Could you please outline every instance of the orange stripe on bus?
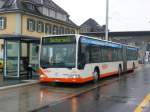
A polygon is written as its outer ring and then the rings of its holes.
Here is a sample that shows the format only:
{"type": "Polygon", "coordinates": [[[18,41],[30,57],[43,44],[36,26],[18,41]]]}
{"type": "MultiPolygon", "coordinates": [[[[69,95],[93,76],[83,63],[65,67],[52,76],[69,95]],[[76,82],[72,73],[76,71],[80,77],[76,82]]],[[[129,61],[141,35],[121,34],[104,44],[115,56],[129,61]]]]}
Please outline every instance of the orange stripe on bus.
{"type": "Polygon", "coordinates": [[[94,79],[92,78],[94,77],[80,78],[53,78],[43,77],[45,78],[40,78],[40,81],[43,82],[59,82],[72,83],[82,83],[87,82],[94,79]]]}
{"type": "Polygon", "coordinates": [[[118,73],[118,71],[114,71],[114,72],[105,73],[100,75],[100,78],[108,77],[114,75],[118,73]]]}
{"type": "MultiPolygon", "coordinates": [[[[83,83],[93,80],[93,78],[91,75],[90,77],[84,78],[52,78],[44,77],[40,78],[40,81],[43,82],[58,82],[71,83],[83,83]]],[[[100,75],[100,78],[102,78],[117,74],[117,71],[112,72],[103,74],[100,75]]]]}

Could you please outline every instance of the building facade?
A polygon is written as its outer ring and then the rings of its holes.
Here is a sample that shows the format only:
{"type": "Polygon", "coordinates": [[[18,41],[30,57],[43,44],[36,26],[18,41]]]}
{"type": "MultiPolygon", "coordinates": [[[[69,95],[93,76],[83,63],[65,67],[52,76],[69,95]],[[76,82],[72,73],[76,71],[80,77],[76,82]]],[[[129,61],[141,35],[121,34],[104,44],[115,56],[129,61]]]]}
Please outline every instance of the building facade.
{"type": "Polygon", "coordinates": [[[97,23],[94,19],[90,18],[82,24],[80,26],[80,33],[87,33],[98,32],[101,33],[99,32],[104,32],[105,30],[105,25],[102,26],[97,23]]]}
{"type": "Polygon", "coordinates": [[[69,14],[51,0],[0,0],[0,35],[3,34],[10,34],[14,35],[15,34],[38,37],[41,37],[45,35],[66,34],[71,34],[78,33],[78,26],[72,22],[69,18],[69,14]]]}
{"type": "Polygon", "coordinates": [[[0,44],[0,50],[4,53],[1,55],[3,59],[2,63],[3,62],[4,62],[3,67],[3,76],[6,78],[29,78],[29,66],[32,66],[32,68],[38,67],[39,64],[38,59],[39,54],[38,50],[39,46],[39,41],[41,37],[49,35],[70,34],[74,34],[80,32],[78,31],[79,27],[69,19],[69,14],[59,6],[56,4],[51,0],[0,0],[0,40],[2,40],[0,44]],[[3,48],[4,48],[4,52],[3,52],[3,48]]]}

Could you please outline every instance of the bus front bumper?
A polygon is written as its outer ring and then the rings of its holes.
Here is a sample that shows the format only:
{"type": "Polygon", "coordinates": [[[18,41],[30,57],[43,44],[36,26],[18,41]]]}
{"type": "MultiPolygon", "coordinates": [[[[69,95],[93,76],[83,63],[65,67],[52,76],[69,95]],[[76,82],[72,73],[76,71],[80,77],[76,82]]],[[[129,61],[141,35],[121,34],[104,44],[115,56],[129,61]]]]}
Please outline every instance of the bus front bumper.
{"type": "Polygon", "coordinates": [[[93,78],[92,77],[84,78],[54,78],[42,77],[41,79],[40,77],[40,82],[56,82],[69,83],[83,83],[93,80],[93,78]]]}

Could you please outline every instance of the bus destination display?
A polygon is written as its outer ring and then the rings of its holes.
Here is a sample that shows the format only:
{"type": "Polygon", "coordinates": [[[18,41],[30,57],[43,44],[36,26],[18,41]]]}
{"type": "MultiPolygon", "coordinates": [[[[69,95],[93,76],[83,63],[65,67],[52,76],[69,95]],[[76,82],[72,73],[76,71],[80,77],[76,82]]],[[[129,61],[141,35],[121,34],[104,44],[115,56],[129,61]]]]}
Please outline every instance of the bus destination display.
{"type": "Polygon", "coordinates": [[[62,43],[70,43],[75,42],[75,38],[71,37],[73,36],[66,37],[60,36],[62,37],[47,37],[43,38],[42,43],[43,44],[49,44],[62,43]]]}

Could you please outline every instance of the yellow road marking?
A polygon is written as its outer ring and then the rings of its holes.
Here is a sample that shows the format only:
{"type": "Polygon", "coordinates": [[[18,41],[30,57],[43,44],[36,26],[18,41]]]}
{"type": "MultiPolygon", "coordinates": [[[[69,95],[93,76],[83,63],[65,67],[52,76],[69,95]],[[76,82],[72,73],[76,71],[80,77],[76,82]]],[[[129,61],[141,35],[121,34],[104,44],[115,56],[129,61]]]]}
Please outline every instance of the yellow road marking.
{"type": "Polygon", "coordinates": [[[145,107],[148,106],[149,102],[150,104],[150,93],[146,96],[145,97],[142,102],[138,105],[134,111],[135,112],[143,112],[145,107]]]}

